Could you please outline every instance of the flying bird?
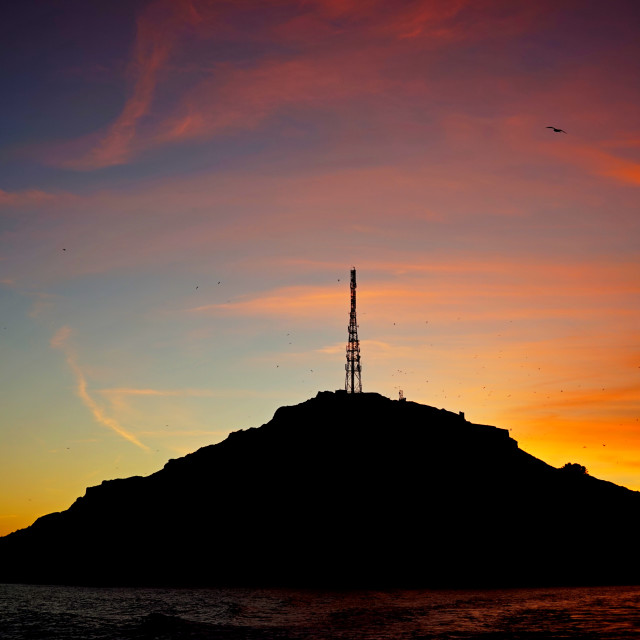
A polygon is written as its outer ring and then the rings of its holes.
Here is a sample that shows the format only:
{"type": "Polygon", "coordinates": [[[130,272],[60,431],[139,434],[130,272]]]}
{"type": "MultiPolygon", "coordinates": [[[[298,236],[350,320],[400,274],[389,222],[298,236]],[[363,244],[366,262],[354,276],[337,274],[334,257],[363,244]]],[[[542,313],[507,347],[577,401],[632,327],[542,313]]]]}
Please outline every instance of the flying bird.
{"type": "Polygon", "coordinates": [[[562,129],[551,126],[547,126],[546,128],[550,128],[555,132],[561,132],[566,134],[567,132],[562,129]]]}

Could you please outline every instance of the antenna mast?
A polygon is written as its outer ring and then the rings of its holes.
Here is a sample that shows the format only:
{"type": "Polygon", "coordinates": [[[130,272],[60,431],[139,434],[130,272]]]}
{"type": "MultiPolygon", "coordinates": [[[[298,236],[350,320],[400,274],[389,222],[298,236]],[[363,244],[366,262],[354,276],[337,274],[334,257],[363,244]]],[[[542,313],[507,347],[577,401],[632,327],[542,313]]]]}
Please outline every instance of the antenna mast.
{"type": "Polygon", "coordinates": [[[345,391],[348,393],[362,393],[360,354],[360,349],[358,335],[357,331],[358,327],[356,317],[356,270],[354,266],[351,271],[351,283],[350,287],[351,295],[350,320],[348,330],[348,341],[346,349],[346,355],[347,363],[345,366],[346,373],[345,384],[345,391]]]}

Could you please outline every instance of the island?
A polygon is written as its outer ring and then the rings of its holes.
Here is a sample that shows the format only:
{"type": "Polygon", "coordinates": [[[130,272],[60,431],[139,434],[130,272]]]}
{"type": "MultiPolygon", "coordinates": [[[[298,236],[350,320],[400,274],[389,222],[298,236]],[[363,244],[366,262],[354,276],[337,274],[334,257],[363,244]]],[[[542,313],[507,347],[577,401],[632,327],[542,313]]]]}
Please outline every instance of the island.
{"type": "Polygon", "coordinates": [[[217,585],[337,587],[485,587],[538,585],[637,584],[640,579],[640,559],[636,539],[640,518],[640,493],[593,477],[576,462],[557,469],[520,449],[508,430],[469,422],[463,414],[377,394],[322,391],[303,403],[279,408],[266,425],[232,432],[224,441],[171,461],[151,476],[109,480],[90,488],[65,511],[44,516],[29,527],[0,538],[0,582],[111,585],[217,585]]]}

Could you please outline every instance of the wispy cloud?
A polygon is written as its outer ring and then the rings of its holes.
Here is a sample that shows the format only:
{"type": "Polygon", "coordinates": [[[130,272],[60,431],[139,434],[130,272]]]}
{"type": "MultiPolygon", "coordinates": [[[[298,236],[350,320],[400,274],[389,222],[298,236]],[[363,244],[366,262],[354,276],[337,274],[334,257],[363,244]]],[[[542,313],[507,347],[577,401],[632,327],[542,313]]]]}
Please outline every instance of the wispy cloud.
{"type": "Polygon", "coordinates": [[[159,389],[118,387],[120,388],[105,388],[96,390],[96,392],[110,398],[131,396],[134,397],[138,396],[143,397],[198,397],[221,398],[262,397],[266,394],[255,390],[247,389],[196,389],[192,388],[176,389],[159,389]]]}
{"type": "Polygon", "coordinates": [[[34,318],[38,318],[54,308],[55,302],[57,295],[45,292],[34,292],[29,295],[33,298],[33,302],[31,308],[28,313],[29,317],[34,318]]]}
{"type": "MultiPolygon", "coordinates": [[[[632,316],[639,312],[627,300],[640,292],[638,281],[639,265],[633,262],[611,263],[570,263],[496,259],[452,261],[432,258],[429,262],[380,262],[361,265],[369,274],[367,284],[358,294],[361,309],[384,321],[400,319],[404,322],[436,318],[450,318],[460,314],[459,309],[465,308],[465,320],[497,317],[522,318],[576,318],[586,310],[593,316],[609,315],[632,316]]],[[[184,310],[190,314],[310,318],[333,319],[343,308],[349,285],[345,282],[328,285],[284,287],[221,303],[208,304],[184,310]]]]}
{"type": "Polygon", "coordinates": [[[148,5],[139,17],[137,23],[137,32],[133,50],[133,55],[129,65],[129,75],[134,78],[132,91],[119,116],[103,135],[91,136],[85,141],[78,141],[74,147],[90,145],[90,149],[78,157],[65,159],[60,163],[70,168],[89,170],[126,163],[136,148],[135,142],[139,121],[149,113],[160,74],[165,67],[181,30],[185,25],[197,23],[200,19],[190,0],[157,0],[148,5]]]}
{"type": "Polygon", "coordinates": [[[273,115],[294,109],[323,109],[365,100],[370,110],[373,98],[386,92],[433,95],[435,89],[406,73],[407,61],[414,54],[465,41],[511,37],[528,27],[537,11],[520,6],[480,19],[469,0],[424,0],[398,4],[372,0],[357,2],[337,2],[326,0],[246,3],[260,18],[247,25],[245,9],[232,2],[213,3],[183,0],[154,0],[140,13],[128,73],[133,80],[129,95],[118,117],[108,128],[60,149],[54,162],[74,169],[89,170],[126,163],[147,149],[181,141],[208,138],[231,131],[254,129],[273,115]],[[219,58],[220,48],[212,45],[217,39],[227,43],[246,42],[248,37],[260,44],[242,56],[219,58]],[[155,100],[161,86],[163,98],[155,100]],[[406,70],[397,74],[394,65],[406,70]],[[189,51],[199,51],[196,59],[189,51]]]}
{"type": "Polygon", "coordinates": [[[160,439],[177,437],[182,438],[193,436],[210,436],[214,435],[217,436],[227,432],[218,430],[191,429],[179,430],[146,430],[141,432],[141,435],[147,437],[162,438],[160,439]]]}
{"type": "Polygon", "coordinates": [[[76,379],[76,392],[78,396],[90,411],[97,422],[110,429],[126,440],[144,450],[150,450],[147,446],[141,442],[115,419],[107,415],[90,394],[88,390],[88,384],[85,376],[77,361],[76,354],[69,344],[69,340],[72,332],[70,326],[62,326],[51,339],[50,344],[52,348],[59,349],[64,353],[68,364],[76,379]]]}
{"type": "Polygon", "coordinates": [[[556,393],[553,398],[546,399],[543,405],[533,403],[521,408],[528,415],[532,415],[566,409],[578,410],[577,415],[582,410],[586,413],[593,410],[594,406],[606,410],[611,416],[620,410],[637,408],[639,404],[640,392],[640,385],[622,386],[579,389],[572,389],[562,390],[561,394],[556,393]]]}
{"type": "Polygon", "coordinates": [[[545,151],[549,154],[584,168],[592,174],[613,179],[620,182],[640,187],[640,163],[625,158],[619,157],[594,145],[574,143],[573,144],[557,145],[551,146],[546,144],[545,151]]]}
{"type": "MultiPolygon", "coordinates": [[[[392,352],[394,353],[394,357],[397,356],[397,346],[387,342],[376,340],[359,340],[361,349],[374,357],[392,352]]],[[[316,350],[316,352],[328,355],[344,354],[346,346],[344,341],[330,345],[327,345],[316,350]]]]}
{"type": "Polygon", "coordinates": [[[317,313],[319,308],[332,309],[340,308],[340,304],[344,297],[344,292],[334,289],[316,287],[315,289],[310,291],[308,287],[286,287],[265,295],[229,303],[214,304],[191,308],[185,311],[196,313],[208,313],[229,312],[240,315],[282,315],[309,316],[317,313]]]}
{"type": "Polygon", "coordinates": [[[214,391],[205,389],[179,389],[175,390],[167,389],[119,388],[98,389],[98,392],[106,396],[182,396],[205,397],[214,397],[219,394],[214,391]]]}
{"type": "Polygon", "coordinates": [[[75,199],[74,195],[67,193],[52,193],[37,189],[30,189],[18,191],[7,191],[0,189],[0,208],[17,207],[19,208],[63,201],[69,201],[75,199]]]}

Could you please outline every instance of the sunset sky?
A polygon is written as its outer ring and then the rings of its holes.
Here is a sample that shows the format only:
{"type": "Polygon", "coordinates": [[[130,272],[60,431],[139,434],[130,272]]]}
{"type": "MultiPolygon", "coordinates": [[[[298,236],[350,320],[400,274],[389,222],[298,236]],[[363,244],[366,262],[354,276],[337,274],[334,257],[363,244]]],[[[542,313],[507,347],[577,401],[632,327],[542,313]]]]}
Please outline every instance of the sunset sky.
{"type": "Polygon", "coordinates": [[[408,399],[465,414],[470,421],[508,428],[523,449],[555,466],[577,461],[594,475],[640,491],[640,3],[636,0],[255,0],[27,0],[3,6],[0,119],[0,535],[28,525],[41,515],[65,509],[90,486],[112,478],[151,474],[171,459],[224,439],[230,431],[265,424],[277,408],[343,386],[349,305],[349,269],[357,267],[363,389],[396,398],[400,388],[408,399]]]}

